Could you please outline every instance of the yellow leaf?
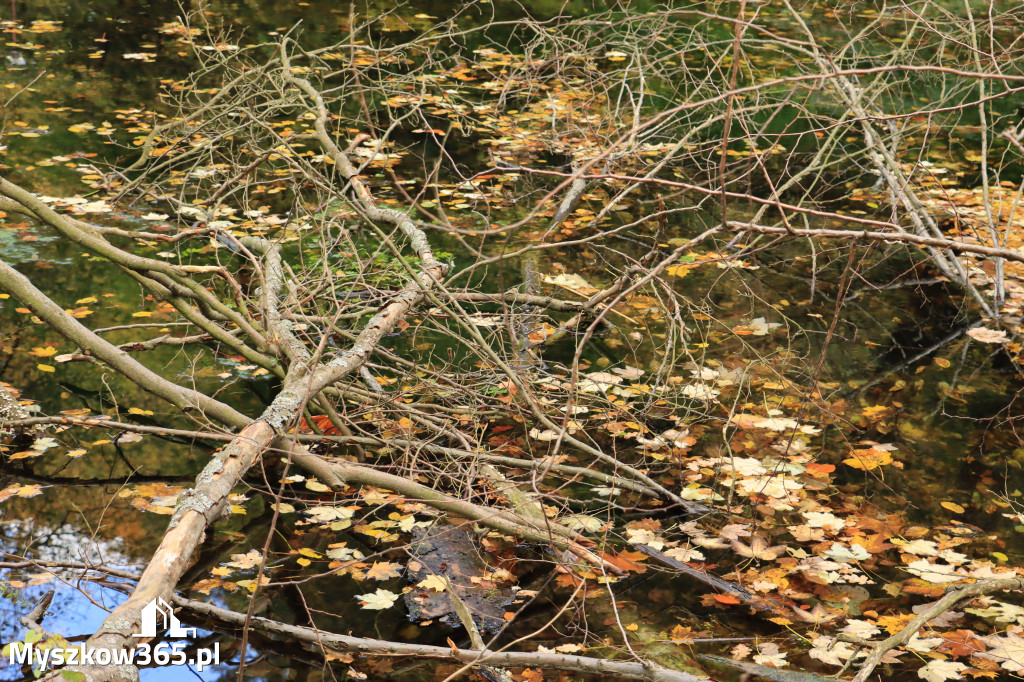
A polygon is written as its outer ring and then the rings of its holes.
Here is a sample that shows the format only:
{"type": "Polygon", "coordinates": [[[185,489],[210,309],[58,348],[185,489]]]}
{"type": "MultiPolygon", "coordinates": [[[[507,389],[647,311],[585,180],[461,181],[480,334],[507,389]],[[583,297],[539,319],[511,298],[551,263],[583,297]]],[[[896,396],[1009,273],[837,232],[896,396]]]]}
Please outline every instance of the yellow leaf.
{"type": "Polygon", "coordinates": [[[669,276],[683,277],[687,275],[693,269],[692,266],[685,265],[668,266],[665,271],[669,276]]]}
{"type": "Polygon", "coordinates": [[[960,514],[964,513],[965,509],[961,506],[952,502],[944,501],[940,503],[942,507],[955,513],[960,514]]]}
{"type": "Polygon", "coordinates": [[[843,463],[853,468],[865,470],[871,470],[883,465],[892,464],[893,460],[889,450],[892,446],[874,446],[864,449],[856,449],[852,451],[853,457],[843,460],[843,463]]]}
{"type": "Polygon", "coordinates": [[[298,554],[308,557],[316,559],[322,558],[322,556],[313,550],[306,548],[302,548],[298,550],[298,554]]]}
{"type": "Polygon", "coordinates": [[[948,359],[936,357],[933,362],[941,368],[948,368],[951,366],[951,362],[948,359]]]}
{"type": "Polygon", "coordinates": [[[55,367],[50,365],[42,364],[38,364],[37,367],[40,371],[47,372],[55,372],[55,367]]]}
{"type": "Polygon", "coordinates": [[[309,566],[312,562],[310,560],[301,558],[297,560],[298,564],[303,567],[309,566]]]}
{"type": "Polygon", "coordinates": [[[153,411],[141,409],[142,408],[130,407],[128,412],[135,415],[140,415],[151,416],[154,414],[153,411]]]}
{"type": "Polygon", "coordinates": [[[75,458],[82,456],[86,453],[86,449],[76,449],[68,452],[66,454],[68,457],[75,458]]]}
{"type": "Polygon", "coordinates": [[[46,486],[35,484],[29,485],[13,486],[13,494],[20,497],[26,498],[33,497],[41,493],[42,489],[50,486],[46,486]]]}
{"type": "Polygon", "coordinates": [[[149,317],[153,315],[153,313],[149,311],[140,311],[133,314],[132,317],[149,317]]]}
{"type": "Polygon", "coordinates": [[[90,297],[83,298],[76,301],[76,304],[82,304],[95,303],[99,300],[93,296],[88,296],[90,297]]]}
{"type": "Polygon", "coordinates": [[[437,592],[443,592],[447,590],[450,584],[447,579],[436,575],[432,575],[416,584],[419,587],[437,592]]]}
{"type": "Polygon", "coordinates": [[[869,406],[862,409],[861,414],[866,417],[871,418],[877,417],[883,415],[889,408],[884,405],[876,405],[872,406],[869,406]]]}
{"type": "Polygon", "coordinates": [[[34,347],[29,353],[35,356],[40,357],[49,357],[57,353],[57,349],[53,347],[34,347]]]}
{"type": "Polygon", "coordinates": [[[992,552],[992,556],[998,560],[999,562],[1004,563],[1008,561],[1008,556],[1000,552],[992,552]]]}
{"type": "Polygon", "coordinates": [[[28,451],[23,451],[12,454],[8,457],[8,460],[13,461],[23,459],[37,457],[45,453],[38,450],[26,450],[28,451]]]}
{"type": "Polygon", "coordinates": [[[626,624],[625,629],[632,632],[636,631],[640,628],[639,627],[636,623],[631,623],[627,625],[626,624]]]}

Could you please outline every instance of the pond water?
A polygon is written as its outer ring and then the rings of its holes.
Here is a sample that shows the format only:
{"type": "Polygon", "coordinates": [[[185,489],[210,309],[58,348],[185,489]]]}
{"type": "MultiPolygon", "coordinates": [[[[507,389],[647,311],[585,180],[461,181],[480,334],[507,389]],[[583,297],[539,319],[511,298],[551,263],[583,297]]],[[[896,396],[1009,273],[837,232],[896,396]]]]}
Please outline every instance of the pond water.
{"type": "MultiPolygon", "coordinates": [[[[1016,398],[1022,383],[1007,355],[996,347],[969,343],[963,333],[979,319],[959,291],[899,252],[878,249],[864,257],[859,275],[843,295],[848,249],[837,243],[810,257],[802,245],[774,246],[748,259],[750,267],[680,276],[674,286],[726,327],[761,318],[784,325],[787,335],[732,337],[694,323],[693,352],[721,359],[755,355],[773,372],[817,384],[840,421],[863,409],[862,437],[894,443],[903,467],[874,471],[839,468],[834,483],[856,504],[900,512],[921,528],[966,523],[999,540],[992,543],[1002,554],[1021,559],[1021,527],[1002,500],[1020,500],[1024,451],[1015,432],[1016,398]],[[889,415],[883,423],[870,416],[875,408],[889,415]]],[[[61,197],[88,194],[88,163],[101,167],[125,161],[123,132],[102,122],[129,120],[135,111],[156,107],[162,87],[187,75],[194,62],[163,29],[181,13],[176,2],[92,1],[13,3],[19,25],[38,29],[8,33],[3,96],[28,88],[5,111],[8,149],[0,161],[12,180],[40,194],[61,197]]],[[[143,565],[165,530],[169,507],[160,506],[160,486],[188,485],[218,444],[177,439],[127,439],[93,430],[74,433],[88,456],[49,455],[0,467],[0,489],[12,482],[47,485],[40,496],[10,498],[0,506],[0,549],[42,561],[72,557],[132,571],[143,565]],[[140,485],[152,486],[144,498],[136,493],[140,485]]],[[[0,379],[18,390],[44,414],[87,408],[94,413],[124,414],[145,425],[184,426],[180,419],[141,390],[86,363],[68,363],[52,373],[38,368],[48,361],[28,351],[58,343],[58,335],[30,322],[13,299],[0,300],[0,379]]],[[[0,258],[15,265],[63,306],[89,308],[83,321],[92,328],[118,325],[141,307],[138,286],[45,228],[8,216],[0,227],[0,258]]],[[[334,631],[441,644],[458,629],[448,627],[420,628],[395,609],[369,619],[353,598],[363,587],[341,577],[319,583],[300,596],[284,589],[257,611],[284,620],[300,620],[308,601],[330,614],[320,625],[334,631]]],[[[16,641],[25,631],[17,620],[46,589],[58,589],[46,626],[69,637],[92,633],[107,609],[123,598],[116,585],[34,584],[29,570],[0,575],[29,582],[17,598],[0,598],[0,642],[16,641]]],[[[301,39],[311,48],[332,43],[349,23],[348,6],[315,1],[298,3],[210,2],[207,10],[216,21],[245,28],[247,41],[271,40],[301,20],[301,39]]],[[[227,397],[253,414],[273,395],[274,381],[245,369],[238,358],[166,348],[148,353],[146,363],[227,397]]],[[[650,574],[634,577],[619,595],[622,611],[641,624],[638,642],[701,612],[701,603],[675,578],[650,574]]],[[[194,581],[227,557],[261,547],[271,510],[252,493],[247,511],[218,526],[190,574],[194,581]]],[[[271,642],[252,641],[250,675],[267,679],[320,679],[316,662],[299,660],[271,642]]],[[[546,273],[573,272],[600,286],[610,280],[595,250],[576,246],[551,253],[540,266],[546,273]]],[[[596,340],[585,361],[598,364],[602,357],[648,367],[652,345],[632,344],[611,332],[596,340]]],[[[406,35],[449,10],[446,2],[419,2],[389,18],[396,35],[406,35]]],[[[665,240],[688,237],[717,219],[711,210],[670,219],[665,240]]],[[[720,637],[757,635],[758,625],[720,615],[706,616],[707,630],[720,637]]],[[[849,444],[838,426],[817,441],[823,460],[838,464],[849,444]]],[[[588,620],[596,632],[613,632],[610,603],[595,601],[588,620]]],[[[380,678],[431,679],[431,670],[397,663],[391,671],[379,669],[380,678]]],[[[583,15],[586,3],[525,3],[541,18],[558,10],[583,15]]],[[[522,277],[518,262],[489,273],[507,289],[522,277]]],[[[101,218],[108,224],[139,224],[140,207],[101,218]]],[[[245,612],[245,595],[214,592],[211,600],[245,612]]],[[[233,677],[237,660],[195,676],[210,680],[233,677]]],[[[551,350],[551,362],[572,358],[571,338],[551,350]]],[[[142,670],[142,680],[181,679],[179,672],[142,670]]],[[[497,19],[519,18],[512,3],[493,3],[497,19]]],[[[525,633],[549,613],[540,609],[518,627],[525,633]]],[[[20,679],[21,672],[0,662],[0,679],[20,679]]],[[[638,248],[624,239],[614,245],[627,255],[638,248]]],[[[701,446],[720,447],[710,427],[701,446]]],[[[374,3],[368,12],[388,12],[391,3],[374,3]]],[[[800,405],[782,403],[799,421],[800,405]]],[[[113,332],[112,342],[130,338],[113,332]]],[[[725,653],[728,644],[707,653],[725,653]]]]}

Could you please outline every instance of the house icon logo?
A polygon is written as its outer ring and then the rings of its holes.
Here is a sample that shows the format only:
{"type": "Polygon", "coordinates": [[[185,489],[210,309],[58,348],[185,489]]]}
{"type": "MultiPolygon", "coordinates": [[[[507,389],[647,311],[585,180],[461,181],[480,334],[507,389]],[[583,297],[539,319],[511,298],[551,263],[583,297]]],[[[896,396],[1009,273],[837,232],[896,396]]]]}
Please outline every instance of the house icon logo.
{"type": "Polygon", "coordinates": [[[162,598],[158,598],[151,601],[142,609],[141,618],[141,632],[132,636],[140,638],[152,638],[157,636],[158,630],[165,630],[168,637],[173,638],[196,637],[196,629],[183,627],[173,613],[172,607],[162,598]]]}

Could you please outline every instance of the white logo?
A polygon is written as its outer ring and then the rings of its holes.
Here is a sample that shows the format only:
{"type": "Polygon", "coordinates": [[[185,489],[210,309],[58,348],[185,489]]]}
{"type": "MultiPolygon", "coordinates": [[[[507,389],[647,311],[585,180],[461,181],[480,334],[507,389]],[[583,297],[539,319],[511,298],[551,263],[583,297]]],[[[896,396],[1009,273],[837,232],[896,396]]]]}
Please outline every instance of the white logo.
{"type": "Polygon", "coordinates": [[[172,607],[161,597],[153,600],[143,608],[141,620],[142,625],[141,632],[132,636],[140,638],[152,638],[157,636],[158,626],[158,617],[162,624],[158,629],[165,630],[168,637],[176,638],[196,636],[196,629],[183,627],[173,613],[172,607]]]}
{"type": "Polygon", "coordinates": [[[133,637],[146,638],[156,638],[158,629],[165,630],[169,638],[177,638],[174,642],[165,640],[153,645],[149,642],[139,643],[136,647],[120,648],[92,648],[86,644],[64,648],[43,641],[41,648],[36,648],[36,642],[14,642],[9,645],[10,665],[32,665],[40,672],[63,665],[104,666],[112,665],[159,666],[194,666],[200,674],[207,666],[220,664],[220,642],[215,642],[213,648],[194,649],[192,658],[186,652],[187,643],[179,638],[196,637],[196,628],[184,628],[173,613],[172,607],[163,599],[155,599],[144,607],[141,614],[141,632],[133,637]]]}

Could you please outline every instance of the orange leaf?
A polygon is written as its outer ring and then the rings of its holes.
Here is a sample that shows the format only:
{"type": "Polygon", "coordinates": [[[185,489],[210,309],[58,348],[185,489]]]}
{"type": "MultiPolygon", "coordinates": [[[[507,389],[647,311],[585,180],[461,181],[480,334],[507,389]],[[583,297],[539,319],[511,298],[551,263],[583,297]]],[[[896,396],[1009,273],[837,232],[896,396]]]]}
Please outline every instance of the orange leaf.
{"type": "MultiPolygon", "coordinates": [[[[339,435],[340,433],[336,427],[334,427],[327,415],[313,415],[313,422],[320,431],[325,435],[339,435]]],[[[299,433],[308,433],[312,431],[305,419],[302,419],[298,429],[299,433]]]]}
{"type": "Polygon", "coordinates": [[[625,572],[633,572],[642,573],[646,571],[645,566],[621,554],[616,555],[602,552],[597,554],[606,562],[625,572]]]}
{"type": "Polygon", "coordinates": [[[812,476],[822,478],[835,471],[835,466],[830,464],[824,464],[810,463],[805,466],[806,473],[812,476]]]}

